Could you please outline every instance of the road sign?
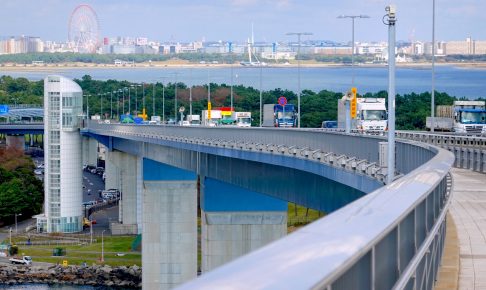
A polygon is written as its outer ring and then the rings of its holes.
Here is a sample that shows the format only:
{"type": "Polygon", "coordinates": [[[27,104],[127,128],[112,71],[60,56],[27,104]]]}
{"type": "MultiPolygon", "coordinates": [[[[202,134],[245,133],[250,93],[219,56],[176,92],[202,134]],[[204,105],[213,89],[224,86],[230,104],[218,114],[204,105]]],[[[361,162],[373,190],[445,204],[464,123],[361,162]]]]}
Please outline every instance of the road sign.
{"type": "Polygon", "coordinates": [[[357,90],[354,86],[351,90],[352,94],[352,98],[350,102],[350,110],[351,118],[355,119],[357,114],[357,90]]]}
{"type": "Polygon", "coordinates": [[[181,106],[179,109],[179,112],[182,113],[185,111],[185,107],[181,106]]]}
{"type": "Polygon", "coordinates": [[[208,111],[207,115],[207,119],[210,120],[211,120],[211,113],[212,107],[211,102],[208,101],[207,106],[208,111]]]}
{"type": "Polygon", "coordinates": [[[282,96],[278,98],[278,104],[282,106],[285,106],[287,103],[287,99],[283,96],[282,96]]]}

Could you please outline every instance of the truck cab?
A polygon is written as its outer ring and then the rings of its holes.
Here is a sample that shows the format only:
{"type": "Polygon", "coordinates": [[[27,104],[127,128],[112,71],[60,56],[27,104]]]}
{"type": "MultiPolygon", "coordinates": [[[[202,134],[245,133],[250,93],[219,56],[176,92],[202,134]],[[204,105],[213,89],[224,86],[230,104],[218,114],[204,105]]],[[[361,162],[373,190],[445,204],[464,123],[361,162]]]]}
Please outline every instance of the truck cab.
{"type": "Polygon", "coordinates": [[[387,130],[387,113],[384,98],[357,98],[357,110],[356,127],[358,130],[369,131],[383,131],[387,130]]]}
{"type": "Polygon", "coordinates": [[[486,134],[486,110],[483,108],[457,108],[456,106],[454,114],[454,131],[460,133],[486,134]]]}
{"type": "Polygon", "coordinates": [[[251,112],[234,112],[234,118],[238,127],[251,127],[251,112]]]}
{"type": "Polygon", "coordinates": [[[295,106],[292,104],[288,104],[284,106],[280,105],[274,105],[275,127],[296,127],[296,115],[295,106]]]}

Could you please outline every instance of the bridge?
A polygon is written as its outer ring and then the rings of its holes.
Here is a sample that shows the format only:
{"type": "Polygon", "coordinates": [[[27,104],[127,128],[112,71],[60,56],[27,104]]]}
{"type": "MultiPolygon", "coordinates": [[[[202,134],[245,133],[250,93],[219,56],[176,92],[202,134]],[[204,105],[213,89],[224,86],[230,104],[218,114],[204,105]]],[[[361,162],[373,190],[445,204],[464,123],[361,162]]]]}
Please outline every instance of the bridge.
{"type": "Polygon", "coordinates": [[[202,242],[202,277],[183,285],[182,289],[213,289],[231,285],[235,288],[392,289],[432,289],[444,249],[446,214],[450,202],[451,182],[449,171],[452,166],[486,173],[485,138],[409,132],[397,132],[398,139],[396,156],[398,177],[392,184],[384,185],[386,170],[380,156],[380,143],[387,141],[383,137],[314,130],[286,130],[255,128],[247,129],[105,124],[90,122],[83,130],[83,160],[89,158],[94,139],[104,144],[108,150],[106,167],[108,187],[118,185],[122,192],[120,223],[113,225],[112,231],[142,233],[143,279],[145,288],[170,288],[196,277],[197,222],[197,192],[200,187],[202,242]],[[285,237],[287,200],[330,214],[291,235],[285,237]]]}
{"type": "MultiPolygon", "coordinates": [[[[163,248],[178,249],[186,254],[197,245],[188,245],[184,251],[181,244],[192,243],[182,238],[171,240],[177,231],[171,220],[190,223],[195,229],[196,175],[201,183],[202,267],[203,276],[183,287],[190,289],[216,289],[228,284],[240,288],[274,288],[391,289],[394,285],[400,289],[413,285],[426,285],[429,290],[435,279],[442,252],[445,235],[445,214],[449,205],[450,183],[448,173],[454,162],[453,154],[434,146],[403,140],[397,141],[397,170],[401,177],[384,187],[385,171],[380,165],[379,150],[383,138],[375,136],[362,136],[304,130],[246,129],[118,125],[99,124],[91,122],[81,133],[103,143],[115,157],[107,161],[107,173],[111,163],[122,164],[131,159],[141,172],[136,172],[138,181],[143,184],[142,192],[123,198],[122,205],[132,218],[133,227],[141,225],[144,286],[151,288],[162,284],[168,288],[178,285],[184,280],[195,277],[195,258],[191,257],[193,266],[184,269],[181,261],[169,260],[179,255],[163,256],[163,248]],[[284,238],[285,210],[280,201],[290,201],[332,214],[284,238]],[[226,253],[240,244],[249,253],[253,246],[243,236],[245,226],[253,227],[250,233],[263,242],[277,241],[213,271],[219,265],[234,258],[226,253]],[[182,217],[172,209],[182,204],[172,204],[174,187],[182,191],[178,203],[185,193],[192,192],[183,204],[194,204],[182,217]],[[136,204],[141,213],[125,204],[125,198],[136,204]],[[245,203],[245,194],[254,200],[265,199],[257,203],[245,203]],[[264,230],[273,234],[266,240],[262,238],[264,230]],[[244,191],[243,197],[232,193],[244,191]],[[165,172],[158,175],[153,172],[165,172]]],[[[129,183],[125,177],[136,170],[122,165],[119,170],[124,183],[129,183]]],[[[123,195],[130,195],[127,184],[122,185],[123,195]]],[[[194,233],[183,236],[195,243],[194,233]]]]}

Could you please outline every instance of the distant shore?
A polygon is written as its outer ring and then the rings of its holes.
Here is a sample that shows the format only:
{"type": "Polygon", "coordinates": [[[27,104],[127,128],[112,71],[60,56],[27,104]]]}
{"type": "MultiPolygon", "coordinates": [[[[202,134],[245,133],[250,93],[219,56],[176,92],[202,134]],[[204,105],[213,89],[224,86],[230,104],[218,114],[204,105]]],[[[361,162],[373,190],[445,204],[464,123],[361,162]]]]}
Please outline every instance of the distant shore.
{"type": "MultiPolygon", "coordinates": [[[[35,64],[22,64],[8,63],[0,65],[0,75],[2,71],[33,71],[40,72],[44,71],[48,72],[60,70],[79,69],[85,68],[94,69],[148,69],[152,68],[157,69],[166,68],[170,69],[177,68],[192,68],[196,69],[207,68],[228,68],[232,66],[231,64],[207,63],[192,63],[184,61],[171,60],[162,62],[147,62],[123,65],[107,64],[79,63],[57,63],[35,64]]],[[[454,63],[436,63],[437,66],[451,66],[463,68],[486,69],[486,62],[456,62],[454,63]]],[[[327,68],[350,67],[350,64],[334,63],[324,63],[303,61],[300,67],[311,68],[327,68]]],[[[412,68],[423,69],[431,67],[431,63],[397,63],[397,67],[406,68],[412,68]]],[[[297,62],[285,63],[269,64],[263,67],[280,68],[293,68],[297,67],[297,62]]],[[[355,64],[356,67],[375,68],[386,67],[386,64],[355,64]]],[[[232,67],[251,67],[249,66],[243,66],[236,62],[232,67]]]]}

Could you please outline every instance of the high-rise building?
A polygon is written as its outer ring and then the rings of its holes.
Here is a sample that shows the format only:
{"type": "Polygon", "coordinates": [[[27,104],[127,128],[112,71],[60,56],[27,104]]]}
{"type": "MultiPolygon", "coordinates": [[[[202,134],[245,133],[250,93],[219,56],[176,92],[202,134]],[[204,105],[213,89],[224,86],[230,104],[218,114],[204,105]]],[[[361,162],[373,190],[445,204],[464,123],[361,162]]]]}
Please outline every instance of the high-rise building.
{"type": "Polygon", "coordinates": [[[45,202],[44,215],[37,216],[37,231],[58,232],[78,232],[82,230],[82,162],[81,139],[79,131],[82,114],[82,91],[78,84],[62,76],[47,76],[44,81],[44,136],[45,170],[44,180],[45,202]]]}

